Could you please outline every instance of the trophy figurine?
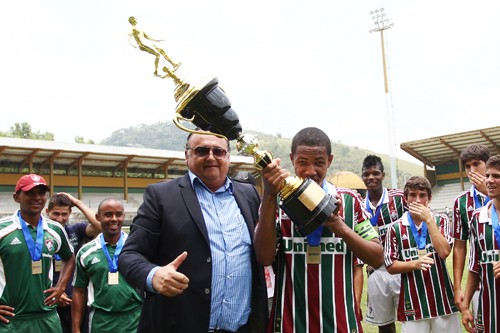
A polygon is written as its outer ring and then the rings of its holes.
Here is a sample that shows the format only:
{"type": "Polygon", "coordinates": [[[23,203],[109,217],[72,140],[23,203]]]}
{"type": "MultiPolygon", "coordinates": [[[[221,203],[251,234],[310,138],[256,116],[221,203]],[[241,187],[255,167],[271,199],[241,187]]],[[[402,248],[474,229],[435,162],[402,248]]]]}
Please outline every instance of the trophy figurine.
{"type": "MultiPolygon", "coordinates": [[[[246,156],[253,156],[256,167],[263,169],[272,161],[272,154],[268,151],[259,150],[258,140],[252,135],[242,133],[242,127],[238,116],[232,107],[229,99],[223,90],[219,87],[217,77],[194,84],[188,83],[179,77],[176,71],[180,64],[173,61],[167,56],[166,52],[155,44],[158,40],[150,39],[148,35],[136,28],[137,20],[130,16],[129,21],[133,28],[128,37],[133,37],[140,50],[153,54],[155,58],[155,68],[154,75],[161,78],[170,78],[175,82],[174,98],[177,103],[173,121],[178,128],[191,133],[208,134],[226,138],[230,140],[236,140],[236,147],[239,153],[246,156]],[[162,68],[164,74],[158,74],[159,63],[162,57],[168,64],[162,68]],[[184,126],[182,122],[189,122],[202,130],[194,130],[184,126]],[[146,47],[142,44],[145,38],[154,45],[146,47]]],[[[296,229],[301,235],[306,236],[327,220],[337,207],[337,199],[324,191],[320,186],[310,179],[304,179],[297,177],[288,177],[283,183],[279,194],[281,207],[294,223],[296,229]]]]}

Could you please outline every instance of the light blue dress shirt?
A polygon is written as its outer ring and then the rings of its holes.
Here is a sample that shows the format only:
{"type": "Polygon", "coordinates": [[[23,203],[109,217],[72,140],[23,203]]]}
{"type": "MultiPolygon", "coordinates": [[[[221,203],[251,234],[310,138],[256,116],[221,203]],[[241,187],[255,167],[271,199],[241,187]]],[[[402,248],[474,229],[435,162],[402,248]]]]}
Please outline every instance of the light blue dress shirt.
{"type": "MultiPolygon", "coordinates": [[[[209,238],[212,261],[211,306],[209,330],[220,329],[231,331],[236,331],[243,325],[247,323],[251,310],[252,278],[252,271],[251,258],[252,244],[247,225],[233,195],[233,185],[228,178],[224,185],[215,192],[211,192],[196,175],[189,171],[190,178],[201,207],[209,238]]],[[[152,278],[158,267],[154,267],[149,274],[146,282],[148,291],[154,291],[152,287],[152,278]]]]}

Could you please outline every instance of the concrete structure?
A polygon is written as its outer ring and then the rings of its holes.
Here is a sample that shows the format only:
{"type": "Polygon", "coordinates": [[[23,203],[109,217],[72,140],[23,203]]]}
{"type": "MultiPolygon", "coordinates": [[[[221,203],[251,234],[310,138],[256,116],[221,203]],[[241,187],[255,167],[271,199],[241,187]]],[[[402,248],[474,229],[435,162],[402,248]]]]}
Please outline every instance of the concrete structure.
{"type": "Polygon", "coordinates": [[[500,154],[500,126],[495,127],[487,128],[452,134],[445,135],[401,143],[400,148],[422,162],[424,166],[424,176],[430,181],[433,186],[433,199],[431,203],[431,207],[438,212],[444,212],[446,207],[452,209],[454,198],[463,191],[471,187],[465,171],[460,160],[460,154],[466,147],[472,144],[479,144],[487,146],[490,150],[492,155],[500,154]]]}
{"type": "MultiPolygon", "coordinates": [[[[51,189],[51,193],[62,192],[68,192],[82,200],[88,200],[91,205],[100,198],[111,196],[123,199],[124,203],[131,203],[142,202],[142,194],[145,187],[149,184],[178,177],[186,173],[187,169],[183,151],[176,151],[84,144],[68,143],[0,137],[0,193],[5,194],[12,202],[12,193],[18,179],[24,174],[35,173],[42,175],[48,183],[51,189]]],[[[258,174],[257,170],[253,164],[253,157],[231,156],[230,175],[239,170],[247,171],[253,174],[258,174]]],[[[1,210],[3,206],[8,205],[2,196],[1,210]]]]}

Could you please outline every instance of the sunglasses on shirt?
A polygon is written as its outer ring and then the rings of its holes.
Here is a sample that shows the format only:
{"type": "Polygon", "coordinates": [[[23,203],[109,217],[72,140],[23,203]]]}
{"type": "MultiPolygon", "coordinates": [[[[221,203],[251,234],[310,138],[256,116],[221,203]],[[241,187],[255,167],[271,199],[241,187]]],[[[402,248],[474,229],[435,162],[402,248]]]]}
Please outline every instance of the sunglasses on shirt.
{"type": "Polygon", "coordinates": [[[200,146],[194,148],[190,147],[186,148],[189,150],[193,150],[196,156],[202,158],[207,157],[211,151],[215,159],[221,159],[225,158],[226,154],[228,153],[225,149],[221,148],[212,148],[200,146]]]}

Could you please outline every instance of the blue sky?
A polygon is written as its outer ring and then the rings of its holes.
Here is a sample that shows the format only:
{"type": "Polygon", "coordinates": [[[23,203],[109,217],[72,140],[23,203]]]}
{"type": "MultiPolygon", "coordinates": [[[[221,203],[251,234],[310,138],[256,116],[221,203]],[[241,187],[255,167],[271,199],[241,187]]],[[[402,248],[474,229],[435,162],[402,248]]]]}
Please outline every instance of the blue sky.
{"type": "MultiPolygon", "coordinates": [[[[129,16],[136,15],[141,29],[154,38],[166,40],[161,45],[174,60],[182,62],[179,74],[196,81],[200,78],[217,76],[239,115],[244,128],[291,137],[304,126],[317,126],[326,131],[332,140],[385,153],[389,151],[387,133],[387,104],[394,115],[396,144],[403,142],[499,125],[497,113],[500,108],[500,26],[498,1],[378,1],[276,0],[236,1],[232,0],[156,1],[90,0],[86,1],[40,0],[0,1],[0,24],[3,46],[0,55],[0,108],[2,112],[1,131],[7,131],[14,122],[28,121],[35,130],[54,132],[57,141],[72,142],[75,135],[99,141],[118,129],[142,123],[148,124],[172,119],[174,107],[172,80],[153,77],[153,56],[128,45],[129,16]],[[395,26],[385,32],[391,89],[390,99],[384,94],[380,34],[369,33],[373,22],[369,12],[382,6],[395,26]]],[[[401,150],[397,157],[408,158],[401,150]]]]}

